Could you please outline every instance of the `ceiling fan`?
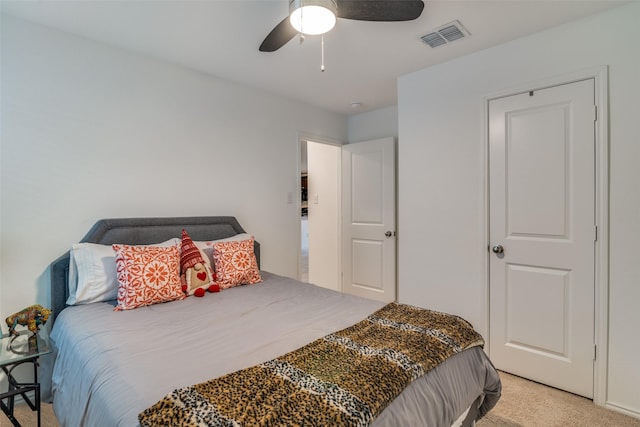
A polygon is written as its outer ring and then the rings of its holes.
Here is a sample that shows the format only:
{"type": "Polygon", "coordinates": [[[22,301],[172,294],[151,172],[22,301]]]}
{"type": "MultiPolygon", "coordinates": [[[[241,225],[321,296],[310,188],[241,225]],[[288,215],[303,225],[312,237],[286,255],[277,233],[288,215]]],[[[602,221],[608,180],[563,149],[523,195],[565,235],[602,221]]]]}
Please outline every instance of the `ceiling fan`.
{"type": "Polygon", "coordinates": [[[322,34],[333,28],[336,18],[340,18],[365,21],[392,22],[413,20],[419,17],[423,11],[424,5],[423,0],[290,0],[290,15],[283,19],[267,36],[259,47],[260,52],[272,52],[279,49],[300,33],[305,34],[322,34]],[[314,12],[320,12],[320,19],[326,19],[326,26],[314,27],[315,21],[314,12]]]}

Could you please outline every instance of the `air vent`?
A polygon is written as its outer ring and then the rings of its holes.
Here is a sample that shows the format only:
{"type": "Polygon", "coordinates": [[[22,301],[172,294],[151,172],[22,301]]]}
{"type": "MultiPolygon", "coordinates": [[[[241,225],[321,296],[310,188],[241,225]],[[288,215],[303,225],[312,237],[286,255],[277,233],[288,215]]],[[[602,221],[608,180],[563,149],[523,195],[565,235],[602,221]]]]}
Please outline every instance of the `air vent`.
{"type": "Polygon", "coordinates": [[[452,42],[470,35],[460,22],[456,20],[441,27],[432,32],[421,37],[422,41],[433,48],[452,42]]]}

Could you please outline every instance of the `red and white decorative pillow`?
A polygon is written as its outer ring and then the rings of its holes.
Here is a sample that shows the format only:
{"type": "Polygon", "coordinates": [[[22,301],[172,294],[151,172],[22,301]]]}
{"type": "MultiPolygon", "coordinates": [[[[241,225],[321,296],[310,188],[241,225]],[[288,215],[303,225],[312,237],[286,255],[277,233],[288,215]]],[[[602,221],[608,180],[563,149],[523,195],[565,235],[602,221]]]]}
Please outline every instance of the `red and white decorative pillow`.
{"type": "Polygon", "coordinates": [[[249,284],[254,284],[262,281],[259,271],[254,251],[254,238],[250,236],[250,239],[239,241],[212,242],[214,267],[217,281],[221,288],[225,289],[240,285],[249,284]]]}
{"type": "Polygon", "coordinates": [[[185,298],[181,285],[180,276],[180,252],[179,245],[166,247],[152,246],[133,246],[121,244],[111,246],[116,254],[116,272],[119,284],[117,296],[117,305],[113,310],[120,311],[185,298]]]}
{"type": "Polygon", "coordinates": [[[236,241],[244,240],[248,239],[253,236],[247,233],[240,233],[233,236],[226,238],[219,239],[208,241],[194,241],[195,244],[202,253],[208,263],[212,265],[213,261],[212,256],[213,248],[213,244],[217,242],[236,241]]]}

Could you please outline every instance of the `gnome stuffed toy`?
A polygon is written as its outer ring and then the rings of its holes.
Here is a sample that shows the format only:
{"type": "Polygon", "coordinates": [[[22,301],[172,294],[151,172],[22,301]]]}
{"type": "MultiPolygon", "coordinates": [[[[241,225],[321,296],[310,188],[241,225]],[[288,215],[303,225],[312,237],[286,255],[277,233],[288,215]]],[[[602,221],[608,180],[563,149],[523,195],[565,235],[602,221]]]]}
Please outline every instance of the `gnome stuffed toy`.
{"type": "Polygon", "coordinates": [[[221,289],[215,281],[215,274],[201,252],[184,229],[182,231],[181,254],[182,290],[188,295],[194,295],[197,297],[203,297],[206,291],[213,292],[217,292],[221,289]]]}

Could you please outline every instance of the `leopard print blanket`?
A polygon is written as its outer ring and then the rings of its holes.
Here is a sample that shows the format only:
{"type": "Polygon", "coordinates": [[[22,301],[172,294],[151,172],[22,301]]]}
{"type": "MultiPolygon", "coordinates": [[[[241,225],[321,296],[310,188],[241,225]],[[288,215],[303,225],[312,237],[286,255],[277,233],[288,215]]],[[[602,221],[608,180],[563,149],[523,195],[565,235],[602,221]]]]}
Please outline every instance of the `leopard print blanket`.
{"type": "Polygon", "coordinates": [[[485,345],[482,338],[463,318],[392,302],[351,327],[328,335],[294,351],[256,366],[242,370],[196,385],[176,390],[138,415],[141,427],[163,426],[367,426],[405,387],[449,357],[471,347],[485,345]]]}

